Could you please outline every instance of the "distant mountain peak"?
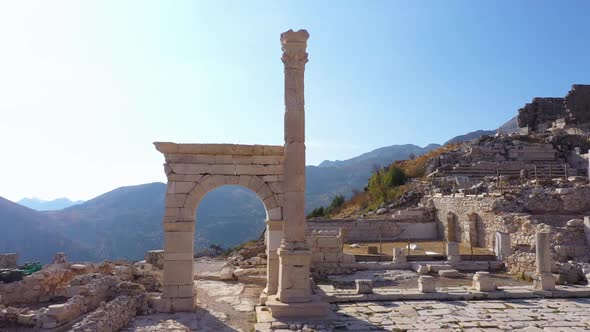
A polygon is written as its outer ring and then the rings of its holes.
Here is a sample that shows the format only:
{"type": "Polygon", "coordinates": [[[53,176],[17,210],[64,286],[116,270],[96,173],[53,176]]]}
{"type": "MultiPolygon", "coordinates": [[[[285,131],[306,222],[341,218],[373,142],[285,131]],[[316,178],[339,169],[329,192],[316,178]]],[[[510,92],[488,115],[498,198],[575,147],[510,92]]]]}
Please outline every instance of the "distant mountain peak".
{"type": "Polygon", "coordinates": [[[24,198],[18,201],[17,203],[23,206],[39,211],[48,211],[59,210],[75,205],[83,203],[85,201],[73,201],[65,197],[55,199],[51,200],[45,200],[34,197],[30,198],[24,198]]]}

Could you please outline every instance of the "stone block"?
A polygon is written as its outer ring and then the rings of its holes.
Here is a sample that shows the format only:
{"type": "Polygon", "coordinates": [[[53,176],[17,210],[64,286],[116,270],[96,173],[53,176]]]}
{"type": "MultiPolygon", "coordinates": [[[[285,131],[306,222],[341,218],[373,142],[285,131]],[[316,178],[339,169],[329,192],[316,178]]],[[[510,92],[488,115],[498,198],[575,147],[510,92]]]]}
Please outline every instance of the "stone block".
{"type": "Polygon", "coordinates": [[[166,199],[165,206],[168,208],[181,208],[183,207],[185,202],[188,195],[186,194],[166,194],[166,199]]]}
{"type": "Polygon", "coordinates": [[[357,279],[356,281],[355,279],[356,293],[359,294],[372,294],[373,292],[373,281],[369,279],[357,279]]]}
{"type": "Polygon", "coordinates": [[[436,292],[436,283],[434,277],[430,276],[420,276],[418,280],[419,291],[423,293],[429,293],[436,292]]]}
{"type": "Polygon", "coordinates": [[[150,264],[154,267],[158,269],[163,269],[164,254],[164,250],[151,250],[146,253],[146,254],[145,258],[146,262],[150,264]]]}
{"type": "Polygon", "coordinates": [[[547,290],[545,291],[555,290],[555,286],[556,282],[554,276],[550,273],[543,273],[536,275],[533,279],[533,287],[538,290],[547,290]]]}
{"type": "Polygon", "coordinates": [[[282,220],[282,208],[280,207],[275,207],[267,210],[267,220],[282,220]]]}
{"type": "Polygon", "coordinates": [[[429,271],[433,273],[437,273],[441,270],[448,270],[452,269],[452,266],[447,264],[427,264],[427,267],[429,271]]]}
{"type": "Polygon", "coordinates": [[[457,278],[461,276],[461,275],[458,271],[453,269],[448,269],[450,270],[439,270],[438,272],[439,276],[447,278],[457,278]]]}
{"type": "Polygon", "coordinates": [[[269,186],[267,184],[263,184],[259,190],[257,192],[258,197],[263,200],[272,195],[273,193],[269,186]]]}
{"type": "Polygon", "coordinates": [[[276,194],[280,193],[284,193],[284,182],[280,181],[271,181],[273,182],[267,181],[268,184],[272,191],[276,194]]]}
{"type": "Polygon", "coordinates": [[[322,248],[326,247],[333,248],[340,248],[340,242],[338,238],[334,237],[321,236],[317,238],[317,246],[322,248]]]}
{"type": "Polygon", "coordinates": [[[194,232],[195,226],[195,221],[186,221],[184,222],[165,222],[163,223],[165,234],[167,233],[182,232],[194,232]]]}
{"type": "Polygon", "coordinates": [[[446,245],[447,253],[447,261],[450,262],[458,262],[461,260],[460,255],[460,250],[459,243],[457,242],[447,242],[447,247],[446,245]]]}
{"type": "Polygon", "coordinates": [[[280,205],[274,195],[271,195],[263,200],[264,205],[266,208],[267,209],[272,209],[276,207],[280,206],[280,205]]]}
{"type": "Polygon", "coordinates": [[[472,284],[474,289],[481,292],[490,292],[495,290],[496,286],[489,272],[479,271],[481,272],[476,272],[473,277],[473,284],[472,284]]]}
{"type": "Polygon", "coordinates": [[[192,252],[170,252],[164,254],[164,260],[172,261],[185,260],[190,260],[194,258],[194,256],[192,252]]]}
{"type": "Polygon", "coordinates": [[[393,248],[393,262],[398,263],[402,263],[407,261],[406,255],[404,253],[402,248],[393,248]]]}
{"type": "Polygon", "coordinates": [[[194,296],[195,290],[193,285],[166,285],[162,287],[162,297],[165,298],[173,298],[182,297],[186,298],[194,296]]]}
{"type": "Polygon", "coordinates": [[[168,285],[193,285],[193,272],[194,274],[193,260],[179,261],[168,261],[164,260],[164,278],[163,282],[165,286],[168,285]]]}
{"type": "Polygon", "coordinates": [[[188,182],[172,181],[174,182],[169,182],[167,186],[167,193],[170,194],[187,194],[191,192],[191,190],[196,186],[195,182],[188,182]]]}
{"type": "Polygon", "coordinates": [[[194,241],[194,232],[168,232],[168,231],[164,233],[165,241],[165,253],[193,253],[194,241]]]}

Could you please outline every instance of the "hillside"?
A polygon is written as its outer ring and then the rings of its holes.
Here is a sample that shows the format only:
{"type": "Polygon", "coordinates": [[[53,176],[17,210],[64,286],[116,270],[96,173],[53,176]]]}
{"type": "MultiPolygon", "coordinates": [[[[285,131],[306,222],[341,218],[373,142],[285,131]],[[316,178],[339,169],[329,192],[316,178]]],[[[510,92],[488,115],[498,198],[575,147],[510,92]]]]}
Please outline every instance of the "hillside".
{"type": "Polygon", "coordinates": [[[316,207],[329,204],[333,197],[338,194],[343,194],[349,198],[354,190],[362,190],[365,186],[375,167],[382,167],[396,161],[408,159],[412,154],[418,156],[440,147],[438,144],[433,144],[423,147],[411,144],[394,145],[377,149],[353,158],[341,161],[325,161],[316,166],[306,166],[307,177],[306,186],[307,184],[306,197],[307,202],[306,209],[307,213],[316,207]]]}
{"type": "Polygon", "coordinates": [[[34,261],[39,260],[45,262],[49,261],[56,252],[63,251],[68,253],[73,257],[77,259],[87,259],[92,260],[96,259],[92,251],[82,245],[77,238],[72,238],[66,237],[54,231],[47,216],[39,212],[22,206],[18,204],[0,197],[0,246],[0,252],[18,252],[20,256],[18,261],[22,264],[26,261],[34,261]]]}

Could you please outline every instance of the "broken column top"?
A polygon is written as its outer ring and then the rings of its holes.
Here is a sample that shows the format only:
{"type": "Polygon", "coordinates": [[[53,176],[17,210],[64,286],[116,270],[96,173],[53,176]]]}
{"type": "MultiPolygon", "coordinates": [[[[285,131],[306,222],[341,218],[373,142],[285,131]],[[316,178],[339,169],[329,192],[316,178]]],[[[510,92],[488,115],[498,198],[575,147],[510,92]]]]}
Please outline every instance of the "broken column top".
{"type": "Polygon", "coordinates": [[[281,42],[283,45],[287,43],[306,43],[309,37],[309,33],[305,30],[303,29],[296,31],[294,31],[291,29],[281,34],[281,42]]]}

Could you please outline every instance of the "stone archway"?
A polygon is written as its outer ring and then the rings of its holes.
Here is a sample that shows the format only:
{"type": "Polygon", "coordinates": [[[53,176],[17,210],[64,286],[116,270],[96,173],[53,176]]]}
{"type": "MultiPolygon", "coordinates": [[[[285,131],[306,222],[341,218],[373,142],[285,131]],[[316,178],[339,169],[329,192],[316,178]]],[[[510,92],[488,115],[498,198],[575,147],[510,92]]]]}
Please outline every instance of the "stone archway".
{"type": "Polygon", "coordinates": [[[164,166],[168,181],[166,197],[166,210],[164,218],[165,243],[164,270],[164,281],[162,297],[163,305],[171,311],[193,310],[194,305],[193,280],[194,274],[193,267],[195,223],[195,214],[200,201],[208,192],[225,185],[238,185],[252,190],[262,201],[267,213],[267,281],[266,294],[273,294],[277,292],[279,271],[277,250],[280,245],[282,237],[282,209],[284,197],[283,171],[284,151],[282,146],[215,144],[183,144],[154,142],[157,150],[164,154],[166,162],[164,166]]]}
{"type": "Polygon", "coordinates": [[[309,34],[306,30],[290,31],[281,34],[282,58],[284,69],[285,112],[284,117],[284,146],[217,144],[179,144],[167,142],[154,143],[158,151],[164,154],[166,159],[164,167],[168,180],[168,190],[166,196],[166,213],[164,219],[165,243],[164,252],[164,290],[158,306],[162,311],[192,311],[195,306],[195,296],[193,288],[193,244],[196,208],[200,199],[209,191],[225,184],[237,184],[250,188],[262,199],[267,211],[267,286],[261,300],[267,307],[273,317],[314,316],[324,316],[328,310],[328,304],[312,293],[310,278],[311,252],[305,238],[305,135],[304,72],[308,57],[306,50],[309,34]]]}

